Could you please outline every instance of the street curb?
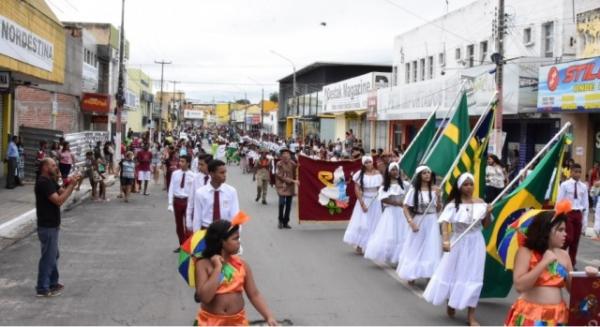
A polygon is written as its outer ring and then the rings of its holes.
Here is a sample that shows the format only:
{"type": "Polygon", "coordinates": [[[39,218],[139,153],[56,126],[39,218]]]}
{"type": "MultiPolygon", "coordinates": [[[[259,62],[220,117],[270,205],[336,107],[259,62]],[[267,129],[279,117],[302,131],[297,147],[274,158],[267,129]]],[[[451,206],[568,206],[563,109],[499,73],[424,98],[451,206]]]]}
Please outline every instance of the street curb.
{"type": "MultiPolygon", "coordinates": [[[[36,209],[34,208],[0,225],[0,250],[1,250],[15,243],[35,231],[36,213],[36,209]]],[[[67,201],[61,208],[61,212],[69,211],[84,203],[91,195],[91,189],[87,189],[80,192],[73,192],[72,196],[67,201]]],[[[115,182],[115,178],[109,178],[107,181],[107,187],[111,187],[115,182]]]]}

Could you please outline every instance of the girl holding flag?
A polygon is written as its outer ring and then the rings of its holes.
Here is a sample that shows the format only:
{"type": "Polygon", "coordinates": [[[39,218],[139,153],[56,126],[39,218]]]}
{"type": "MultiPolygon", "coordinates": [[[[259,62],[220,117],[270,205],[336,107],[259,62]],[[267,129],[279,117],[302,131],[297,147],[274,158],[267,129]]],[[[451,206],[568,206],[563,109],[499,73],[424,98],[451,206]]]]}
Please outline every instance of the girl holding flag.
{"type": "Polygon", "coordinates": [[[383,179],[380,173],[374,166],[374,159],[370,156],[362,156],[362,170],[354,174],[353,178],[355,185],[355,192],[357,199],[350,221],[345,232],[343,240],[344,242],[356,247],[357,253],[362,254],[367,244],[369,239],[373,233],[381,216],[381,202],[377,197],[380,185],[382,185],[383,179]]]}
{"type": "Polygon", "coordinates": [[[400,256],[404,241],[409,230],[402,208],[404,201],[404,196],[411,185],[407,182],[402,180],[399,166],[397,162],[391,162],[388,166],[385,174],[384,183],[379,190],[378,198],[382,203],[384,210],[373,234],[368,241],[365,251],[365,258],[371,259],[378,262],[386,263],[397,264],[400,256]]]}
{"type": "Polygon", "coordinates": [[[428,166],[418,166],[415,172],[416,176],[413,185],[405,196],[404,209],[404,214],[411,230],[412,231],[408,233],[396,271],[401,279],[408,280],[411,285],[416,279],[423,278],[430,278],[433,274],[435,269],[438,265],[441,257],[441,243],[440,234],[437,222],[437,214],[441,209],[441,205],[439,199],[440,193],[440,189],[434,185],[435,177],[431,170],[428,166]]]}
{"type": "Polygon", "coordinates": [[[491,207],[481,199],[473,197],[474,185],[474,176],[469,173],[463,173],[454,184],[446,206],[438,220],[442,224],[443,244],[444,253],[440,264],[435,271],[423,295],[425,300],[435,305],[439,305],[447,301],[447,314],[452,318],[455,314],[455,310],[462,310],[468,307],[468,321],[471,326],[479,326],[475,316],[475,311],[483,285],[484,270],[486,255],[486,246],[481,229],[490,223],[491,207]],[[451,249],[450,237],[448,232],[451,225],[453,242],[467,227],[476,221],[478,221],[474,227],[451,249]]]}

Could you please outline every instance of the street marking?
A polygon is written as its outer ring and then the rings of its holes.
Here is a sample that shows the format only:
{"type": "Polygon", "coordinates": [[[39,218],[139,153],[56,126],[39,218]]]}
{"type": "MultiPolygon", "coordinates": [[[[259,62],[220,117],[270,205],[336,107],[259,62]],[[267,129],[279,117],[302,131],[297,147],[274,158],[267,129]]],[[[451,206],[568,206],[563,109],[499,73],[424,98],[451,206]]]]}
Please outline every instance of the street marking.
{"type": "Polygon", "coordinates": [[[9,228],[13,226],[13,225],[17,225],[22,223],[27,220],[31,220],[35,217],[36,209],[32,209],[0,225],[0,235],[8,235],[10,231],[9,228]]]}
{"type": "Polygon", "coordinates": [[[416,296],[422,299],[424,299],[423,294],[423,292],[410,285],[409,285],[407,281],[401,279],[397,274],[395,269],[385,264],[379,263],[375,261],[371,260],[369,260],[379,267],[390,276],[410,291],[416,296]]]}

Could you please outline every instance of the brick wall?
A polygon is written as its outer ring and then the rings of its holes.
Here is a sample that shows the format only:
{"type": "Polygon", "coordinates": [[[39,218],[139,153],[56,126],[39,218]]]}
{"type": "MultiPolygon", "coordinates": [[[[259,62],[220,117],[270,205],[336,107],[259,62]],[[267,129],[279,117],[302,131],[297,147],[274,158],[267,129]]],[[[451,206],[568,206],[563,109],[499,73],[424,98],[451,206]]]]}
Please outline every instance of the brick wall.
{"type": "Polygon", "coordinates": [[[79,99],[74,96],[62,94],[57,94],[56,99],[58,106],[56,117],[52,117],[52,102],[54,98],[54,93],[47,91],[23,86],[19,86],[16,90],[15,109],[16,129],[20,126],[24,126],[40,128],[47,128],[60,130],[66,133],[78,132],[82,130],[83,126],[83,117],[79,105],[79,99]]]}

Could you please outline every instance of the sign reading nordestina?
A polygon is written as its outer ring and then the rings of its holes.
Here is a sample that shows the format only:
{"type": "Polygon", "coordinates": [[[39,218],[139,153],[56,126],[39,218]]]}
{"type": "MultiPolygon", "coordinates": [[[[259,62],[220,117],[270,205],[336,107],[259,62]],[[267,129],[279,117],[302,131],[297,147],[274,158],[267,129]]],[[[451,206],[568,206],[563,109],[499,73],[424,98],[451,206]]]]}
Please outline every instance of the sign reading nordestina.
{"type": "Polygon", "coordinates": [[[53,44],[9,19],[0,15],[0,53],[25,63],[42,69],[51,72],[53,71],[54,49],[53,44]]]}

